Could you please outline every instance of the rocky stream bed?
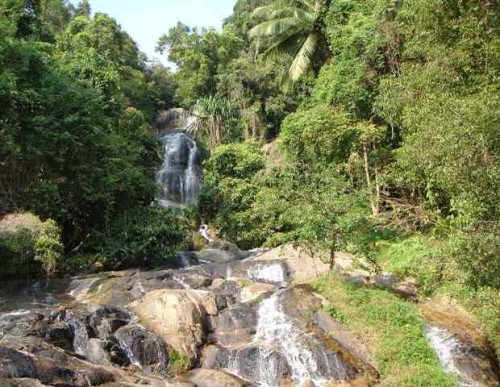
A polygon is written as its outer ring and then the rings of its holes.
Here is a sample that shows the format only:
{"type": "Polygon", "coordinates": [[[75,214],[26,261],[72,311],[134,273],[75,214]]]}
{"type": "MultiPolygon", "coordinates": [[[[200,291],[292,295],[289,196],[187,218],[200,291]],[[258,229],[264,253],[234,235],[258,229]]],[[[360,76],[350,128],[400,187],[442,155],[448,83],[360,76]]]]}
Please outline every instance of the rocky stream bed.
{"type": "MultiPolygon", "coordinates": [[[[177,269],[146,271],[134,270],[105,273],[97,276],[52,282],[48,288],[39,283],[27,288],[20,284],[4,285],[0,294],[0,386],[136,386],[335,386],[340,385],[369,386],[378,384],[378,372],[370,359],[369,349],[324,311],[322,298],[311,290],[307,282],[329,268],[321,263],[306,264],[303,257],[290,247],[264,252],[242,252],[229,243],[215,242],[200,252],[180,254],[177,258],[177,269]]],[[[466,386],[498,386],[498,372],[485,353],[450,328],[434,321],[435,313],[427,312],[429,316],[429,341],[436,349],[444,367],[458,375],[466,386]]],[[[395,282],[391,285],[397,291],[411,293],[411,285],[395,282]]],[[[367,280],[363,272],[353,279],[367,280]]]]}

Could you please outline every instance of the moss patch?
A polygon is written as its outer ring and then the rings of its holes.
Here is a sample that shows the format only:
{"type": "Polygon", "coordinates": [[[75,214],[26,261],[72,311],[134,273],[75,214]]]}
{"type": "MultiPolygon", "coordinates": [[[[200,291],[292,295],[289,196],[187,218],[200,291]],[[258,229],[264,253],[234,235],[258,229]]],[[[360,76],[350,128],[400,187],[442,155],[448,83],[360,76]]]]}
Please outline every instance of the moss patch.
{"type": "Polygon", "coordinates": [[[340,276],[332,274],[320,277],[312,284],[316,291],[325,297],[329,304],[326,309],[332,312],[332,316],[341,316],[340,321],[351,331],[366,343],[372,354],[381,375],[381,380],[384,385],[391,386],[430,386],[443,387],[456,385],[456,380],[442,370],[436,355],[425,339],[424,322],[415,306],[404,301],[387,291],[380,289],[367,289],[343,280],[340,276]]]}
{"type": "Polygon", "coordinates": [[[184,356],[176,350],[172,349],[169,354],[169,359],[167,369],[170,374],[174,375],[178,375],[186,372],[190,369],[192,365],[189,359],[185,356],[184,356]]]}

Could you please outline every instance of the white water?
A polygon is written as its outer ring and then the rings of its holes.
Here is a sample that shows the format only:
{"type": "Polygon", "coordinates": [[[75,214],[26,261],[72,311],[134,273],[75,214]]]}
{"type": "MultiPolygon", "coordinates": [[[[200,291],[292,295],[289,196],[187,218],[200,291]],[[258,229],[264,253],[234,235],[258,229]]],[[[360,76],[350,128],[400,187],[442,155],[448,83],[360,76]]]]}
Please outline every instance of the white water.
{"type": "Polygon", "coordinates": [[[283,264],[277,263],[268,264],[263,262],[262,264],[257,264],[251,267],[247,270],[247,274],[250,279],[258,281],[261,280],[270,282],[274,282],[278,283],[286,281],[286,274],[285,269],[283,264]]]}
{"type": "MultiPolygon", "coordinates": [[[[300,385],[307,381],[312,381],[316,385],[320,385],[327,380],[323,377],[343,373],[343,365],[336,363],[337,370],[332,370],[327,358],[323,359],[328,368],[320,371],[318,361],[325,354],[321,351],[314,353],[311,346],[312,340],[307,334],[298,329],[284,312],[278,300],[279,293],[276,293],[269,298],[261,302],[258,312],[258,321],[255,335],[251,344],[258,346],[259,350],[256,366],[252,372],[252,382],[263,387],[276,387],[281,381],[279,372],[280,362],[279,353],[283,356],[288,364],[294,385],[300,385]]],[[[242,353],[238,350],[233,353],[228,365],[230,371],[238,376],[242,353]]]]}
{"type": "Polygon", "coordinates": [[[160,169],[157,174],[157,179],[162,191],[158,201],[163,206],[176,206],[188,204],[196,204],[198,199],[198,194],[201,188],[201,171],[197,163],[199,155],[198,147],[196,143],[190,136],[183,132],[169,133],[163,137],[165,144],[164,161],[160,169]]]}
{"type": "Polygon", "coordinates": [[[482,385],[471,380],[465,375],[462,373],[455,362],[455,356],[462,350],[463,344],[455,337],[444,329],[434,326],[427,325],[426,330],[426,336],[428,341],[435,351],[443,368],[448,372],[457,376],[461,381],[459,386],[466,387],[478,387],[482,385]]]}
{"type": "Polygon", "coordinates": [[[11,317],[26,315],[32,313],[31,311],[27,310],[20,310],[16,311],[0,314],[0,319],[5,319],[11,317]]]}
{"type": "Polygon", "coordinates": [[[190,285],[184,281],[181,277],[175,275],[171,278],[173,278],[173,280],[180,284],[184,289],[189,289],[190,287],[190,285]]]}
{"type": "MultiPolygon", "coordinates": [[[[320,378],[317,373],[318,366],[312,352],[306,347],[301,344],[303,333],[297,329],[283,311],[278,301],[278,295],[275,294],[262,302],[258,311],[258,323],[254,341],[265,344],[263,345],[269,348],[278,344],[280,350],[285,356],[291,369],[293,380],[299,383],[308,380],[316,380],[320,378]]],[[[259,369],[259,374],[264,382],[272,372],[272,364],[266,364],[266,357],[263,357],[259,369]]],[[[272,384],[264,383],[263,385],[267,386],[272,384]]]]}

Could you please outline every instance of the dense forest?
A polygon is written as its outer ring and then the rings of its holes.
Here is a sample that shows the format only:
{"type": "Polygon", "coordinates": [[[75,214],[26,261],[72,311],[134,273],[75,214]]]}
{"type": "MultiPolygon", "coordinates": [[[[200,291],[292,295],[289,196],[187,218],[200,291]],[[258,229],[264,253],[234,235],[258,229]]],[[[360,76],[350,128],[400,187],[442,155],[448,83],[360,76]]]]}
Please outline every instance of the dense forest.
{"type": "Polygon", "coordinates": [[[180,22],[158,39],[158,49],[177,67],[175,72],[159,64],[149,62],[130,36],[108,14],[92,13],[86,0],[76,8],[63,0],[0,0],[0,213],[28,211],[37,215],[46,223],[32,239],[36,250],[26,251],[21,240],[0,239],[1,276],[25,276],[27,261],[32,261],[31,271],[44,269],[67,273],[165,264],[175,251],[197,246],[193,231],[202,218],[221,238],[235,242],[240,248],[271,247],[291,242],[334,266],[336,251],[346,251],[363,257],[376,268],[419,279],[422,295],[446,294],[461,301],[483,324],[496,348],[500,348],[499,290],[500,286],[500,3],[496,0],[238,0],[221,30],[192,28],[180,22]],[[177,211],[149,206],[156,194],[155,173],[161,160],[161,145],[151,127],[157,111],[176,106],[190,110],[198,119],[196,138],[207,151],[200,207],[177,211]]]}

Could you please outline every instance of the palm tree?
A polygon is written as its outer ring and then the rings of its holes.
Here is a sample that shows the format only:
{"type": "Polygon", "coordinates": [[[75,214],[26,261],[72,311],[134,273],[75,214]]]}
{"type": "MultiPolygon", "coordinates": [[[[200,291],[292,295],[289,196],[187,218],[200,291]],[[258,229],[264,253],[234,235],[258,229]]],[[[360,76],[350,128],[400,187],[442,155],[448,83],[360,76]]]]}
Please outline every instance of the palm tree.
{"type": "Polygon", "coordinates": [[[318,54],[325,44],[323,29],[323,15],[331,0],[278,0],[268,5],[259,7],[252,12],[254,17],[263,20],[249,31],[250,39],[262,38],[267,37],[271,38],[271,45],[265,52],[285,52],[292,55],[293,60],[289,68],[289,75],[293,82],[308,72],[311,67],[313,57],[318,54]]]}

